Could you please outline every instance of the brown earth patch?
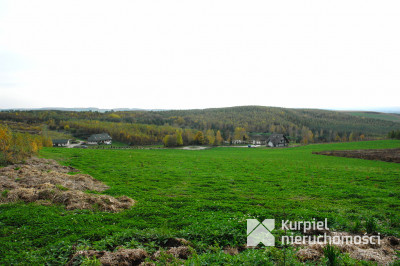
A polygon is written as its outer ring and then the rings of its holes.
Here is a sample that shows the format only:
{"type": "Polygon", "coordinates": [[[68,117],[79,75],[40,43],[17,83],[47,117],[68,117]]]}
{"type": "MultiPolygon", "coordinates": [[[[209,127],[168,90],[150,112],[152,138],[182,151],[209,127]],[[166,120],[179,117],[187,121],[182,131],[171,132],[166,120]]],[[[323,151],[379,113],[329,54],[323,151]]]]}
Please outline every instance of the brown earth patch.
{"type": "MultiPolygon", "coordinates": [[[[144,262],[145,259],[148,258],[154,261],[159,261],[161,257],[167,255],[171,256],[176,259],[175,262],[182,262],[177,265],[183,264],[185,260],[189,258],[192,254],[192,252],[189,246],[192,245],[190,242],[182,238],[172,238],[168,240],[168,245],[174,245],[165,250],[159,250],[152,254],[148,254],[145,250],[141,249],[127,249],[121,248],[114,251],[105,251],[87,250],[77,251],[71,258],[67,265],[75,265],[77,261],[81,260],[83,258],[91,258],[95,257],[99,260],[102,265],[156,265],[152,262],[144,262]]],[[[170,262],[173,263],[172,259],[170,262]]]]}
{"type": "MultiPolygon", "coordinates": [[[[362,260],[374,262],[380,265],[388,265],[398,259],[396,255],[400,250],[400,239],[392,236],[388,237],[381,237],[380,243],[372,244],[359,244],[342,242],[331,244],[336,247],[343,253],[348,253],[350,257],[358,260],[362,260]]],[[[294,246],[300,247],[296,254],[299,260],[303,262],[308,261],[314,261],[318,260],[324,256],[323,251],[325,245],[317,244],[313,242],[307,242],[304,244],[294,246]]],[[[357,236],[346,232],[323,232],[332,237],[337,236],[357,236]]],[[[359,235],[362,237],[365,235],[359,235]]]]}
{"type": "Polygon", "coordinates": [[[106,251],[85,250],[76,252],[73,256],[68,265],[74,265],[75,261],[80,257],[84,257],[91,258],[95,257],[99,260],[102,265],[140,265],[148,256],[147,252],[142,249],[120,249],[114,252],[106,251]]]}
{"type": "Polygon", "coordinates": [[[313,152],[313,154],[318,154],[323,155],[343,157],[351,158],[355,158],[371,160],[378,160],[387,162],[391,162],[400,163],[400,148],[397,148],[393,149],[382,149],[354,150],[339,150],[329,151],[313,152]]]}
{"type": "Polygon", "coordinates": [[[0,203],[5,203],[21,201],[28,202],[36,202],[43,205],[56,204],[60,204],[65,205],[66,209],[91,209],[103,211],[115,212],[129,208],[134,204],[133,200],[125,196],[117,198],[107,195],[101,195],[85,193],[84,191],[88,190],[102,192],[110,187],[88,175],[78,173],[73,175],[67,174],[71,172],[80,172],[74,168],[60,165],[54,160],[31,158],[25,162],[27,163],[10,165],[0,169],[0,191],[2,194],[0,197],[0,203]]]}
{"type": "MultiPolygon", "coordinates": [[[[73,265],[78,261],[85,257],[90,259],[94,256],[104,265],[155,265],[162,257],[165,261],[166,256],[172,256],[175,260],[169,258],[169,262],[174,265],[183,265],[188,258],[192,255],[192,251],[190,247],[191,243],[184,239],[179,238],[169,239],[169,243],[176,245],[165,250],[159,250],[152,254],[148,254],[144,249],[118,249],[113,252],[108,251],[85,250],[76,252],[71,258],[68,265],[73,265]],[[149,258],[152,262],[145,262],[145,258],[149,258]]],[[[400,239],[392,236],[387,237],[381,237],[380,243],[372,244],[355,244],[339,243],[333,244],[343,253],[348,253],[353,259],[373,262],[379,265],[389,265],[398,259],[396,255],[400,250],[400,239]]],[[[296,255],[299,261],[317,263],[320,259],[324,257],[324,249],[325,245],[316,244],[312,242],[306,242],[305,244],[297,245],[292,245],[298,249],[296,255]]],[[[249,248],[245,246],[235,247],[228,246],[222,249],[224,253],[234,256],[249,248]]],[[[332,237],[337,236],[356,236],[356,235],[344,232],[335,232],[325,231],[319,235],[325,234],[332,237]]],[[[320,233],[316,232],[317,236],[320,233]]]]}
{"type": "Polygon", "coordinates": [[[152,258],[155,260],[160,257],[163,253],[165,254],[172,255],[173,257],[186,260],[192,254],[190,248],[187,246],[180,246],[178,247],[172,247],[165,251],[157,251],[157,252],[153,254],[152,258]]]}

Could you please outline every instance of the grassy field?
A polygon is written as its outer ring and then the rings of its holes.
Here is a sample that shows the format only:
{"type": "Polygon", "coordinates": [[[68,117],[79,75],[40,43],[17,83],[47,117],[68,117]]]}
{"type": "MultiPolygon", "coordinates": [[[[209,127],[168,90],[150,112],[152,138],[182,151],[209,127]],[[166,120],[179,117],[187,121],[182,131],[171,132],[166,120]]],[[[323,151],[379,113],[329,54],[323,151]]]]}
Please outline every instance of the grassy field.
{"type": "Polygon", "coordinates": [[[259,148],[255,149],[225,147],[194,151],[171,149],[149,150],[105,150],[44,148],[40,156],[57,159],[63,164],[72,166],[106,183],[111,188],[104,193],[114,196],[127,195],[138,202],[132,209],[119,213],[107,213],[84,210],[67,211],[61,206],[41,206],[33,204],[9,204],[0,206],[0,264],[21,263],[25,264],[56,263],[65,263],[75,247],[103,250],[112,250],[119,246],[130,248],[140,247],[152,252],[160,248],[168,237],[182,237],[192,242],[198,255],[187,263],[202,264],[225,263],[254,265],[268,260],[272,263],[281,257],[280,249],[248,250],[236,256],[225,255],[220,249],[225,246],[243,246],[246,242],[246,218],[256,218],[260,220],[268,218],[298,220],[321,219],[328,218],[330,229],[349,231],[353,229],[357,220],[363,221],[372,217],[376,219],[380,234],[400,236],[400,164],[316,155],[312,151],[343,149],[376,149],[400,147],[400,141],[379,141],[310,145],[290,148],[278,149],[259,148]]]}

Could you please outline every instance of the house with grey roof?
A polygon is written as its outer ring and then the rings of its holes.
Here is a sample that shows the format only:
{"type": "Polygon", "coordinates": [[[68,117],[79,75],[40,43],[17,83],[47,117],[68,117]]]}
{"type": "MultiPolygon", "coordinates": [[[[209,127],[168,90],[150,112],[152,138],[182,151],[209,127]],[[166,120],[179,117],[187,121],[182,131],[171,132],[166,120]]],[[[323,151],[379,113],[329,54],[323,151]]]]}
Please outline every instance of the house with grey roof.
{"type": "Polygon", "coordinates": [[[53,147],[62,147],[66,146],[70,144],[70,140],[68,139],[53,139],[52,142],[53,143],[53,147]]]}
{"type": "Polygon", "coordinates": [[[88,139],[88,144],[104,144],[111,145],[112,143],[112,138],[109,134],[105,133],[100,133],[102,134],[95,134],[91,135],[88,139]]]}
{"type": "Polygon", "coordinates": [[[273,134],[267,139],[266,144],[267,146],[272,147],[283,147],[288,146],[289,142],[289,141],[285,135],[283,134],[273,134]]]}

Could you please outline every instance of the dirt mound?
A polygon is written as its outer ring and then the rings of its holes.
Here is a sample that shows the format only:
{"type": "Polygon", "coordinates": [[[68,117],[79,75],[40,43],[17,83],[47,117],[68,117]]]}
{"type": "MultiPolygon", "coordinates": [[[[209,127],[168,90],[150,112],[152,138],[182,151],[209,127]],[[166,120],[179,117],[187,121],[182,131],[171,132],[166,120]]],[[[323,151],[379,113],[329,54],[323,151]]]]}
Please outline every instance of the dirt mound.
{"type": "Polygon", "coordinates": [[[153,254],[152,258],[155,260],[157,260],[162,254],[166,254],[174,256],[176,258],[182,259],[186,260],[192,253],[189,247],[187,246],[181,246],[177,247],[172,247],[165,251],[157,251],[157,252],[153,254]]]}
{"type": "Polygon", "coordinates": [[[85,190],[104,191],[110,187],[88,175],[84,174],[77,174],[71,175],[66,173],[75,172],[79,171],[71,167],[58,165],[54,160],[32,158],[24,164],[14,164],[0,169],[0,190],[18,188],[22,187],[27,188],[37,188],[44,184],[49,183],[55,185],[59,185],[69,189],[85,191],[85,190]]]}
{"type": "Polygon", "coordinates": [[[81,260],[84,258],[91,258],[95,257],[99,260],[102,265],[156,265],[151,262],[144,262],[145,258],[150,258],[151,260],[158,261],[162,255],[169,255],[174,257],[180,261],[188,259],[192,253],[191,249],[189,248],[190,242],[182,238],[172,238],[168,240],[169,244],[177,245],[166,250],[160,250],[151,255],[142,249],[125,249],[121,248],[113,252],[109,251],[105,251],[87,250],[79,251],[74,254],[68,264],[69,265],[75,265],[77,261],[81,260]]]}
{"type": "Polygon", "coordinates": [[[189,241],[185,239],[181,238],[169,238],[163,246],[166,247],[171,247],[188,246],[192,246],[192,243],[189,241]]]}
{"type": "Polygon", "coordinates": [[[81,258],[85,257],[87,258],[91,258],[95,257],[99,260],[102,265],[140,265],[148,255],[146,251],[142,249],[120,249],[114,252],[105,251],[85,250],[76,252],[73,256],[71,260],[67,265],[75,265],[74,262],[78,260],[79,256],[81,258]]]}
{"type": "MultiPolygon", "coordinates": [[[[85,250],[76,252],[71,258],[68,265],[73,265],[85,258],[91,258],[95,257],[100,261],[102,265],[155,265],[163,259],[163,262],[167,258],[168,263],[175,265],[183,265],[188,258],[192,255],[191,243],[185,239],[177,238],[171,238],[168,242],[175,245],[174,247],[169,247],[165,250],[161,249],[152,254],[148,254],[145,250],[139,249],[117,249],[115,252],[107,251],[85,250]],[[143,261],[147,258],[151,261],[147,262],[143,261]]],[[[333,244],[343,253],[347,253],[354,259],[373,262],[379,265],[388,265],[397,259],[396,253],[400,251],[400,239],[392,236],[388,237],[382,237],[379,244],[355,244],[339,243],[333,244]]],[[[296,255],[300,262],[317,262],[324,257],[324,249],[325,245],[316,244],[312,242],[307,242],[304,244],[293,246],[299,248],[296,255]]],[[[223,249],[225,253],[234,256],[249,248],[247,247],[232,247],[228,246],[223,249]]],[[[338,236],[356,236],[356,235],[344,232],[324,232],[331,237],[338,236]]]]}
{"type": "Polygon", "coordinates": [[[329,151],[313,152],[313,154],[318,154],[323,155],[343,157],[354,158],[364,159],[371,160],[379,160],[387,162],[391,162],[400,163],[400,148],[395,148],[397,149],[385,149],[363,150],[341,150],[329,151]]]}
{"type": "Polygon", "coordinates": [[[79,172],[79,170],[69,166],[64,166],[60,165],[57,161],[50,159],[39,158],[35,157],[30,157],[32,158],[27,159],[25,163],[21,164],[15,164],[11,166],[16,167],[23,165],[29,165],[34,166],[39,170],[48,171],[46,170],[51,170],[64,173],[75,172],[79,172]]]}
{"type": "MultiPolygon", "coordinates": [[[[375,262],[380,265],[387,265],[391,263],[397,259],[396,253],[400,250],[400,239],[391,236],[389,237],[382,237],[379,244],[354,244],[356,243],[349,244],[344,241],[332,244],[335,246],[343,253],[349,253],[350,257],[358,260],[362,260],[375,262]]],[[[313,242],[307,242],[306,244],[296,245],[301,248],[296,254],[299,260],[303,262],[308,261],[314,261],[319,259],[324,256],[323,250],[326,245],[316,244],[313,242]]],[[[336,236],[345,237],[349,236],[353,237],[357,235],[344,232],[330,232],[326,234],[332,237],[336,236]]]]}
{"type": "Polygon", "coordinates": [[[11,165],[0,169],[0,192],[2,192],[2,196],[0,196],[0,203],[4,203],[20,201],[28,202],[37,202],[41,204],[47,205],[52,203],[65,205],[67,209],[91,209],[104,211],[115,212],[131,207],[134,203],[133,200],[125,196],[118,198],[106,195],[102,195],[83,193],[87,190],[96,191],[103,191],[109,188],[108,186],[88,175],[84,174],[77,174],[71,175],[66,173],[79,171],[71,167],[62,166],[51,160],[32,158],[24,164],[11,165]]]}

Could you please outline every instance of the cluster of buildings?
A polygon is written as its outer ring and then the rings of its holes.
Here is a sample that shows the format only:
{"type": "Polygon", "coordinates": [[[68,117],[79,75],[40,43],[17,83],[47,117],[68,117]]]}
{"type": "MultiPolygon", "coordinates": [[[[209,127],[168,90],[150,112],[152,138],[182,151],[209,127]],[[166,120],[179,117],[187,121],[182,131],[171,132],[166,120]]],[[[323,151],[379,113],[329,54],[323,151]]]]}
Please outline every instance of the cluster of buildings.
{"type": "MultiPolygon", "coordinates": [[[[249,140],[243,141],[245,140],[233,140],[231,144],[244,144],[261,145],[265,145],[271,147],[283,147],[288,146],[289,142],[288,138],[283,134],[273,134],[267,137],[263,135],[252,135],[249,140]]],[[[112,138],[109,134],[105,133],[99,134],[94,134],[89,137],[86,144],[95,145],[101,145],[99,144],[112,145],[112,138]]],[[[65,147],[71,144],[69,139],[53,139],[53,147],[65,147]]]]}
{"type": "Polygon", "coordinates": [[[288,146],[289,142],[288,138],[283,134],[273,134],[269,136],[261,135],[251,135],[249,139],[247,140],[234,140],[233,139],[232,144],[246,144],[259,145],[263,145],[271,147],[284,147],[288,146]]]}
{"type": "MultiPolygon", "coordinates": [[[[87,141],[87,144],[95,145],[97,144],[98,145],[102,144],[111,145],[112,143],[112,138],[109,134],[105,133],[100,133],[102,134],[94,134],[89,137],[87,141]]],[[[69,139],[54,139],[52,140],[53,144],[53,147],[66,147],[70,145],[71,143],[69,139]]]]}

